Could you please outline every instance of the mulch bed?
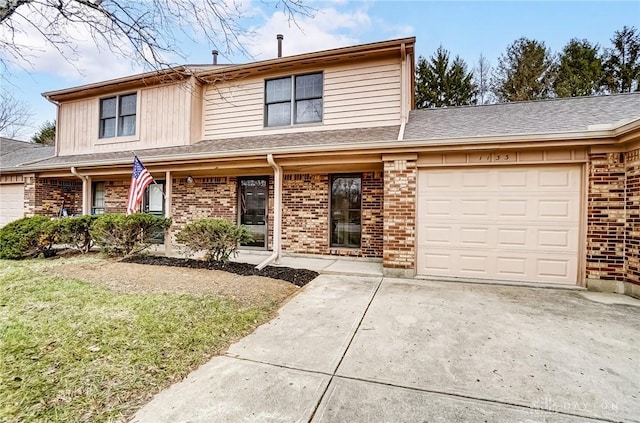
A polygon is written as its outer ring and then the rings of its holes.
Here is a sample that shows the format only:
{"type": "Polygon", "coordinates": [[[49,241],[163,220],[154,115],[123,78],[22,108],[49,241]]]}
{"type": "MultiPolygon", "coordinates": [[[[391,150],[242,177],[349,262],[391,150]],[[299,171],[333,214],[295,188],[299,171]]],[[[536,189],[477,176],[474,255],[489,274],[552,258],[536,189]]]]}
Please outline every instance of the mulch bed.
{"type": "Polygon", "coordinates": [[[166,266],[199,269],[220,270],[244,276],[248,276],[253,275],[267,277],[286,281],[300,287],[305,285],[319,275],[316,271],[286,267],[267,266],[261,270],[257,270],[254,265],[245,263],[229,262],[210,262],[203,260],[187,259],[183,258],[159,256],[141,255],[137,255],[122,259],[123,262],[131,263],[166,266]]]}

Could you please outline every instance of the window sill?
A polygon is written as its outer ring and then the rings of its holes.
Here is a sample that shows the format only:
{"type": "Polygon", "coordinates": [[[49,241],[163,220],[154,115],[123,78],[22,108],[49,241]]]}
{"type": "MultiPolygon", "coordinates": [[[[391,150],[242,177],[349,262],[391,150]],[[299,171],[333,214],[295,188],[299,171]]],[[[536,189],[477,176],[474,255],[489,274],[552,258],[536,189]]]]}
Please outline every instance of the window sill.
{"type": "Polygon", "coordinates": [[[135,135],[133,136],[125,136],[106,138],[98,138],[96,145],[101,145],[114,144],[131,142],[135,142],[139,141],[139,137],[135,135]]]}
{"type": "Polygon", "coordinates": [[[266,126],[262,127],[266,130],[287,129],[299,128],[314,127],[320,127],[324,126],[324,122],[315,122],[311,123],[295,124],[286,125],[282,125],[266,126]]]}

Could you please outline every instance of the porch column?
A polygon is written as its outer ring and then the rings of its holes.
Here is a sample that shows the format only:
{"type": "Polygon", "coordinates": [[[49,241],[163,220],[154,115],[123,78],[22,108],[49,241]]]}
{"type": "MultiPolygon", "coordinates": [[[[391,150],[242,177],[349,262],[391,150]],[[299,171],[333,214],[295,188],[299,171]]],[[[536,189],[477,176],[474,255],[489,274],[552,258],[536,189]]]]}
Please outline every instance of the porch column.
{"type": "Polygon", "coordinates": [[[90,215],[92,212],[92,178],[88,176],[84,177],[82,182],[83,184],[83,204],[82,202],[83,215],[90,215]]]}
{"type": "Polygon", "coordinates": [[[416,270],[416,218],[417,154],[399,154],[395,155],[383,155],[384,167],[384,189],[383,214],[384,218],[383,231],[383,270],[385,276],[396,277],[414,277],[416,270]]]}
{"type": "MultiPolygon", "coordinates": [[[[170,171],[166,171],[165,178],[165,195],[164,200],[165,218],[172,218],[172,176],[170,171]]],[[[164,241],[165,255],[169,256],[172,252],[171,231],[169,230],[166,237],[165,235],[164,241]]]]}

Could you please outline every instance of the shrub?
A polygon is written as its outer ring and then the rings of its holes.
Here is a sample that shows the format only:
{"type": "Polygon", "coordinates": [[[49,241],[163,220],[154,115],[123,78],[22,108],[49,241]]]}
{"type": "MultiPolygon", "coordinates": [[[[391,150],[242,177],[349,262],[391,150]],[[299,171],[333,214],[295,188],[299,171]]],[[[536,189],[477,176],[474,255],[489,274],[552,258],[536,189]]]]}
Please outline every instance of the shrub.
{"type": "Polygon", "coordinates": [[[170,227],[171,223],[171,219],[160,217],[145,213],[138,213],[128,216],[121,214],[106,214],[97,216],[90,228],[90,234],[95,244],[101,247],[102,252],[108,255],[121,257],[137,253],[149,247],[152,243],[153,235],[159,231],[164,231],[170,227]]]}
{"type": "Polygon", "coordinates": [[[90,229],[92,225],[98,216],[86,216],[68,217],[52,220],[48,226],[48,232],[53,235],[56,243],[65,244],[84,253],[88,253],[93,245],[93,241],[91,236],[90,229]]]}
{"type": "Polygon", "coordinates": [[[35,257],[50,251],[53,243],[52,238],[48,233],[47,227],[50,221],[49,217],[39,216],[20,218],[0,228],[0,259],[22,259],[35,257]]]}
{"type": "Polygon", "coordinates": [[[251,242],[253,239],[246,227],[234,224],[224,219],[219,219],[205,218],[190,223],[177,233],[176,240],[180,243],[185,245],[186,249],[192,252],[204,251],[206,260],[211,261],[228,261],[232,255],[237,255],[237,250],[239,243],[244,243],[251,242]]]}

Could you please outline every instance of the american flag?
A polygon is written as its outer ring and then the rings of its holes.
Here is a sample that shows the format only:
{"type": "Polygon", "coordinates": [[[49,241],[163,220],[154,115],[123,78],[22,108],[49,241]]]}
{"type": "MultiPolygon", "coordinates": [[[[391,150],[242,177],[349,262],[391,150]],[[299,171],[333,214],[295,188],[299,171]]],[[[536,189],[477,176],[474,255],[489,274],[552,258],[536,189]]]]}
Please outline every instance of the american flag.
{"type": "Polygon", "coordinates": [[[136,212],[142,200],[146,188],[154,179],[136,156],[134,159],[133,171],[130,189],[127,204],[127,215],[130,215],[136,212]]]}

